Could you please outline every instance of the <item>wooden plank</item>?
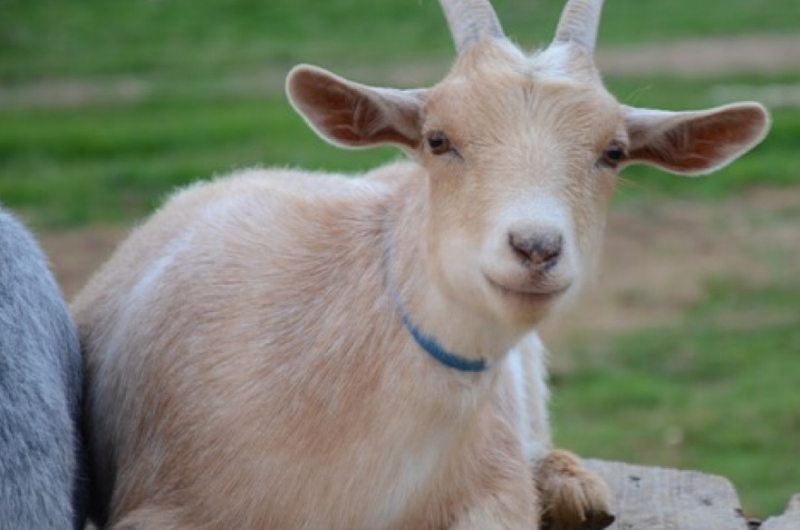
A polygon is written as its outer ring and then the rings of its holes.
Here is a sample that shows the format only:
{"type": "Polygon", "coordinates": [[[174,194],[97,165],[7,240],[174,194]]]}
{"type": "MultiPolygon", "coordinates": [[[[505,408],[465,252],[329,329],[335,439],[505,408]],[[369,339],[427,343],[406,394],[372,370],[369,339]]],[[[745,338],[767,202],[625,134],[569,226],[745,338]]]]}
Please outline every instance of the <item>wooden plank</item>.
{"type": "MultiPolygon", "coordinates": [[[[748,524],[741,514],[739,498],[731,483],[725,478],[697,472],[638,466],[621,463],[593,460],[588,460],[586,465],[606,480],[614,495],[614,511],[617,521],[607,530],[748,530],[748,524]]],[[[800,526],[795,526],[790,530],[800,530],[800,526]]]]}
{"type": "Polygon", "coordinates": [[[792,497],[785,513],[781,516],[769,518],[763,523],[759,530],[800,530],[800,494],[799,494],[792,497]]]}

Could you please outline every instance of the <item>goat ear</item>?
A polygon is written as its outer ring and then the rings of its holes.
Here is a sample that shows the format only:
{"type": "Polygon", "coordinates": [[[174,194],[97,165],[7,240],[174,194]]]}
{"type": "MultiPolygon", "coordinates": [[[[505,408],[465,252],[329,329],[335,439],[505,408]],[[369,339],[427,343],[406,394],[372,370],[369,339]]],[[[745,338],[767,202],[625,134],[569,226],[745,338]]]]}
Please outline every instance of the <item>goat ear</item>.
{"type": "Polygon", "coordinates": [[[393,144],[413,149],[421,142],[421,110],[425,90],[400,90],[370,87],[349,81],[322,69],[305,65],[295,67],[289,74],[286,83],[287,94],[293,107],[322,138],[338,146],[352,148],[361,148],[384,144],[393,144]]]}
{"type": "Polygon", "coordinates": [[[769,128],[769,115],[765,108],[757,103],[737,103],[703,111],[687,112],[671,112],[624,107],[630,144],[627,163],[642,163],[654,165],[671,172],[686,175],[702,175],[723,167],[758,144],[765,136],[769,128]]]}

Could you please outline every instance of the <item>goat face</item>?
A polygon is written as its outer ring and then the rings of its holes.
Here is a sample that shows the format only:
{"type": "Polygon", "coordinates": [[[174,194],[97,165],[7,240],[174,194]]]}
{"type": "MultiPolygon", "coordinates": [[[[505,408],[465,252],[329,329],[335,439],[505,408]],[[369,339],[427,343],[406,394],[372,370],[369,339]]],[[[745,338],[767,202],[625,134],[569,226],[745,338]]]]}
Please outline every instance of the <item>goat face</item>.
{"type": "Polygon", "coordinates": [[[530,329],[559,302],[574,293],[589,275],[602,239],[607,205],[614,188],[617,170],[629,163],[648,163],[678,174],[701,174],[722,167],[758,143],[766,133],[769,116],[760,104],[744,103],[698,112],[671,113],[621,106],[605,89],[592,59],[601,1],[572,0],[566,5],[553,44],[541,53],[526,55],[506,39],[491,8],[486,1],[442,1],[460,55],[447,78],[429,90],[399,90],[361,86],[314,67],[299,66],[288,76],[287,91],[294,106],[323,138],[341,146],[358,148],[387,143],[398,145],[410,154],[425,171],[428,189],[426,248],[431,266],[449,297],[517,330],[530,329]]]}
{"type": "Polygon", "coordinates": [[[605,223],[605,209],[616,183],[616,156],[622,156],[627,140],[624,116],[618,104],[599,83],[580,83],[567,77],[554,76],[547,69],[547,57],[526,57],[504,43],[472,48],[463,54],[450,75],[430,92],[423,108],[418,158],[429,174],[431,202],[428,244],[451,295],[471,304],[487,304],[504,321],[531,327],[557,301],[576,291],[591,269],[605,223]]]}

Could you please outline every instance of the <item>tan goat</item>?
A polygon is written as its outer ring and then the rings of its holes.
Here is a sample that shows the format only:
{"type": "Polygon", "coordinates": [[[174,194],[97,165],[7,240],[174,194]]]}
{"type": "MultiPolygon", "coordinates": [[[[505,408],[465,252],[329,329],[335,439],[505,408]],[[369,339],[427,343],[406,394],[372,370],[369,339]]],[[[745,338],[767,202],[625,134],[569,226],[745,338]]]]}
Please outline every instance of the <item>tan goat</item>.
{"type": "Polygon", "coordinates": [[[473,530],[555,528],[601,528],[610,523],[607,488],[570,454],[552,449],[547,423],[544,353],[534,331],[539,321],[577,292],[591,272],[603,235],[607,205],[621,167],[634,163],[652,164],[679,174],[702,174],[721,167],[761,141],[768,127],[768,114],[758,103],[741,103],[700,112],[672,113],[621,106],[604,88],[592,58],[602,1],[569,1],[552,44],[538,54],[526,55],[506,39],[488,1],[441,1],[459,53],[451,72],[434,88],[408,91],[363,86],[306,65],[292,70],[286,87],[293,106],[324,139],[343,147],[400,146],[410,157],[355,178],[285,170],[249,170],[185,189],[133,233],[78,297],[73,305],[88,366],[88,420],[98,523],[114,529],[214,529],[473,530]]]}

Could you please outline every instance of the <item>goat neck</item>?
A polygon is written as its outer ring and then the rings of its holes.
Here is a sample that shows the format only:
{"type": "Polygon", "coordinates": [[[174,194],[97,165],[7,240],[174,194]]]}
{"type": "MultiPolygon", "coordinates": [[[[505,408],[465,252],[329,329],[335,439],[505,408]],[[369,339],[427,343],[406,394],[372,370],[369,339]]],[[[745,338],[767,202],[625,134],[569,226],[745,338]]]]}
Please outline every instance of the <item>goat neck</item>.
{"type": "MultiPolygon", "coordinates": [[[[479,374],[485,370],[479,367],[482,363],[486,370],[491,370],[520,338],[525,331],[510,328],[478,304],[468,305],[458,300],[440,274],[440,265],[429,250],[429,240],[438,236],[430,229],[430,209],[436,207],[429,202],[428,179],[417,176],[406,180],[396,194],[404,198],[393,203],[389,209],[384,227],[384,254],[386,262],[386,290],[396,310],[398,319],[412,338],[419,343],[419,337],[413,337],[414,331],[433,341],[445,352],[458,358],[449,365],[441,359],[435,359],[447,368],[459,370],[458,363],[463,365],[460,371],[479,374]]],[[[421,354],[425,347],[418,343],[421,354]]],[[[428,350],[428,356],[437,357],[428,350]]]]}

